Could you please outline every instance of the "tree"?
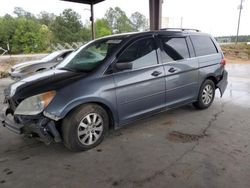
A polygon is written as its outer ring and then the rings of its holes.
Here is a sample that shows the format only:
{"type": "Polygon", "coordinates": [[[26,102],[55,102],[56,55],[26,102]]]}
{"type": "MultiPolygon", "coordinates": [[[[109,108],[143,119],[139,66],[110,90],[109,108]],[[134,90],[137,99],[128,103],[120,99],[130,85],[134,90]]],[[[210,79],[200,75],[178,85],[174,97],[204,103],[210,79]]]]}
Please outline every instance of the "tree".
{"type": "Polygon", "coordinates": [[[51,24],[51,29],[53,33],[53,38],[54,42],[69,42],[67,43],[77,42],[81,40],[80,34],[82,26],[82,24],[80,20],[80,15],[71,9],[65,9],[61,15],[56,17],[52,25],[51,24]]]}
{"type": "MultiPolygon", "coordinates": [[[[71,9],[66,9],[58,16],[56,16],[52,13],[44,12],[46,11],[41,12],[36,16],[20,7],[15,7],[14,12],[17,16],[13,17],[7,14],[2,17],[0,15],[0,46],[6,49],[9,43],[10,53],[33,53],[47,51],[52,43],[62,43],[85,42],[91,40],[91,31],[90,23],[86,23],[84,27],[80,20],[80,15],[71,9]]],[[[102,37],[114,33],[118,33],[145,30],[148,28],[146,17],[138,12],[133,13],[129,19],[125,13],[118,7],[113,8],[109,8],[103,18],[96,20],[96,37],[102,37]]]]}
{"type": "MultiPolygon", "coordinates": [[[[11,16],[7,14],[5,16],[0,19],[0,46],[6,49],[7,49],[7,44],[12,44],[14,33],[15,35],[16,24],[16,20],[11,16]]],[[[11,48],[11,45],[10,46],[11,48]]],[[[10,50],[11,52],[11,49],[10,50]]]]}
{"type": "Polygon", "coordinates": [[[131,21],[133,26],[133,30],[136,31],[144,31],[149,29],[148,22],[145,16],[142,14],[138,12],[136,12],[132,14],[130,18],[131,21]]]}
{"type": "Polygon", "coordinates": [[[105,36],[110,35],[112,34],[112,30],[109,27],[107,20],[103,19],[97,19],[95,22],[96,32],[96,36],[97,38],[105,36]]]}
{"type": "Polygon", "coordinates": [[[41,52],[47,49],[49,41],[49,31],[46,25],[41,25],[37,22],[31,19],[28,19],[23,17],[19,17],[16,21],[16,26],[15,31],[11,45],[12,47],[12,52],[15,53],[32,53],[41,52]]]}
{"type": "Polygon", "coordinates": [[[87,25],[83,26],[83,27],[80,32],[80,34],[82,41],[80,42],[84,41],[84,42],[92,40],[91,39],[91,32],[90,25],[87,25]]]}
{"type": "Polygon", "coordinates": [[[27,11],[26,11],[21,7],[15,7],[14,10],[14,14],[15,14],[19,17],[23,17],[36,19],[34,15],[27,11]]]}
{"type": "Polygon", "coordinates": [[[51,26],[51,25],[54,21],[56,16],[52,13],[49,13],[45,11],[42,11],[38,16],[38,21],[42,24],[46,25],[47,26],[51,26]]]}
{"type": "Polygon", "coordinates": [[[104,18],[107,22],[110,29],[111,27],[112,33],[116,33],[129,32],[133,31],[132,24],[131,22],[126,15],[127,14],[118,7],[113,8],[109,8],[105,14],[104,18]]]}

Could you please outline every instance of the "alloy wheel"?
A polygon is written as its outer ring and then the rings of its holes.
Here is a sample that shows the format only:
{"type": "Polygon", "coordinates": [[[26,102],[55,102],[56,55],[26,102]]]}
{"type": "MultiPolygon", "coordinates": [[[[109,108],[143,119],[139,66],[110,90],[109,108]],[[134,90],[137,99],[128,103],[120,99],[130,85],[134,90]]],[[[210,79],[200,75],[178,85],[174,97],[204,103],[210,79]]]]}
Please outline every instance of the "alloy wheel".
{"type": "Polygon", "coordinates": [[[103,120],[101,116],[99,114],[95,113],[91,113],[87,115],[80,121],[80,122],[77,129],[77,133],[79,141],[84,145],[91,145],[97,142],[97,140],[101,137],[103,130],[103,120]]]}

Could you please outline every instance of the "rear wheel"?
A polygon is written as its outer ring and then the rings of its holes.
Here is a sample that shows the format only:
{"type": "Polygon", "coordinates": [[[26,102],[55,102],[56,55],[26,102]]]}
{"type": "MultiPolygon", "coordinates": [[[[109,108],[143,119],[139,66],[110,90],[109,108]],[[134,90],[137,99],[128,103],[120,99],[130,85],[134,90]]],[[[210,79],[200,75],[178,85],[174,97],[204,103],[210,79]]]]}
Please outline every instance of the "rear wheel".
{"type": "Polygon", "coordinates": [[[205,80],[200,89],[198,99],[195,103],[193,103],[194,106],[199,109],[205,109],[209,107],[213,102],[215,94],[215,85],[213,81],[208,79],[209,80],[205,80]]]}
{"type": "Polygon", "coordinates": [[[64,142],[65,146],[71,150],[78,151],[82,151],[90,149],[100,144],[103,139],[105,134],[108,130],[109,120],[108,116],[105,110],[101,107],[97,105],[93,104],[87,104],[80,107],[68,115],[63,121],[62,129],[64,142]]]}

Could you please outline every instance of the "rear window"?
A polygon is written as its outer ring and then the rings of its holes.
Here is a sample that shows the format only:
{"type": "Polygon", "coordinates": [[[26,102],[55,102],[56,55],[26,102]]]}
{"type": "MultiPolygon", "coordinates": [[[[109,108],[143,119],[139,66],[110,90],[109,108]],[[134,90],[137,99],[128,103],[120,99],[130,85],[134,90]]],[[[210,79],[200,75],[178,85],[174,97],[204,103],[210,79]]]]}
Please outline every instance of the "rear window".
{"type": "Polygon", "coordinates": [[[202,56],[218,53],[218,51],[214,44],[212,40],[209,36],[190,36],[193,43],[196,54],[196,56],[202,56]]]}

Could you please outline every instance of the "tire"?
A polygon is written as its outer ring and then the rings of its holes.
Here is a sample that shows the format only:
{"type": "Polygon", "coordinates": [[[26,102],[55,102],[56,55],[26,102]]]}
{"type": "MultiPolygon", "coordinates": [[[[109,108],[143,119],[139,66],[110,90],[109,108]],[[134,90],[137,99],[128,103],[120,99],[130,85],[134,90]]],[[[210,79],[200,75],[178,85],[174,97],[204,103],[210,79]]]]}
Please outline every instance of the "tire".
{"type": "Polygon", "coordinates": [[[98,105],[94,104],[85,104],[73,111],[65,117],[62,123],[62,134],[65,146],[69,149],[73,151],[84,151],[95,147],[102,142],[107,131],[109,126],[109,120],[107,112],[103,108],[98,105]]]}
{"type": "Polygon", "coordinates": [[[205,109],[209,107],[213,102],[215,94],[215,85],[213,81],[208,79],[204,81],[200,89],[198,97],[198,100],[192,104],[198,109],[205,109]]]}

